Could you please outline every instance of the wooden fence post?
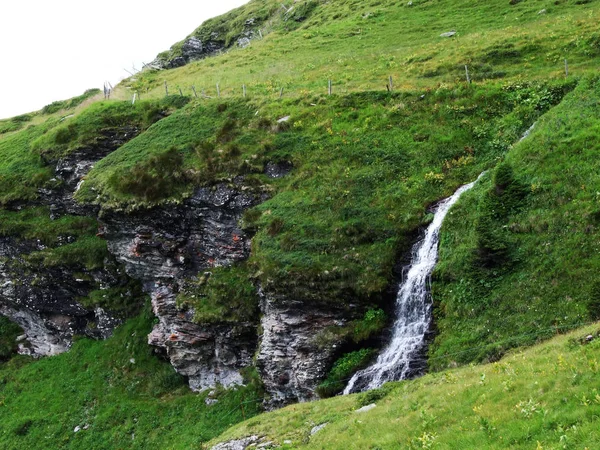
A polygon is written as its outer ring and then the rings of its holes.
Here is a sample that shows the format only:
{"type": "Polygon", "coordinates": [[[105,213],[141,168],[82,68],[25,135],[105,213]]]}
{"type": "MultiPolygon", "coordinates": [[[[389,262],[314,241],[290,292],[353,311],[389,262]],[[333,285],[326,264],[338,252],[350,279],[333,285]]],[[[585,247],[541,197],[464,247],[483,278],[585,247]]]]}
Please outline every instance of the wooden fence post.
{"type": "Polygon", "coordinates": [[[332,94],[332,81],[330,78],[328,81],[328,95],[331,96],[332,94]]]}
{"type": "Polygon", "coordinates": [[[191,86],[193,87],[191,87],[195,97],[198,98],[198,96],[194,85],[191,86]]]}
{"type": "Polygon", "coordinates": [[[165,79],[164,84],[166,95],[167,97],[169,94],[168,89],[168,85],[165,79]]]}
{"type": "Polygon", "coordinates": [[[283,95],[284,91],[284,90],[283,86],[280,91],[280,93],[279,98],[281,99],[283,95]]]}
{"type": "Polygon", "coordinates": [[[243,97],[246,97],[247,93],[246,86],[245,84],[241,87],[243,87],[243,97]]]}
{"type": "Polygon", "coordinates": [[[217,93],[217,97],[221,98],[219,97],[221,96],[220,94],[220,88],[218,82],[216,85],[217,93]]]}
{"type": "Polygon", "coordinates": [[[389,82],[388,87],[389,85],[389,90],[390,92],[393,91],[393,79],[391,75],[389,77],[389,82]]]}
{"type": "Polygon", "coordinates": [[[134,93],[133,96],[132,101],[132,105],[134,105],[136,100],[137,93],[134,93]]]}
{"type": "Polygon", "coordinates": [[[179,86],[179,92],[182,97],[183,95],[182,90],[179,86]]]}
{"type": "Polygon", "coordinates": [[[471,84],[471,80],[469,72],[468,67],[469,66],[465,65],[465,70],[467,83],[471,84]]]}

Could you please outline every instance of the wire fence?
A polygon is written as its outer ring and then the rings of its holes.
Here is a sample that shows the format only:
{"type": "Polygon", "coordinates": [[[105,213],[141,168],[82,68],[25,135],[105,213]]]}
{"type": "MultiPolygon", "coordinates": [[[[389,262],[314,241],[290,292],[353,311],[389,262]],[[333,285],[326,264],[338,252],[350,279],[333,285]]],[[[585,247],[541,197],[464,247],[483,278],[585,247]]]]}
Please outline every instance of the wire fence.
{"type": "MultiPolygon", "coordinates": [[[[221,84],[216,82],[209,92],[213,95],[208,95],[206,89],[202,88],[198,90],[195,84],[187,86],[175,85],[175,90],[171,90],[167,81],[165,79],[164,84],[165,96],[174,95],[186,96],[183,89],[190,97],[206,99],[221,98],[226,92],[221,84]]],[[[229,89],[229,94],[233,93],[233,97],[238,97],[240,92],[243,98],[249,96],[251,91],[250,87],[246,84],[242,84],[241,86],[229,89]]],[[[323,91],[320,93],[325,93],[329,96],[334,95],[334,86],[340,85],[331,78],[328,78],[323,84],[323,91]]],[[[280,86],[273,90],[272,94],[278,94],[279,99],[283,98],[285,94],[294,92],[290,86],[280,86]]],[[[471,84],[474,80],[472,69],[468,64],[464,64],[464,80],[467,84],[471,84]]],[[[393,75],[389,75],[381,84],[389,92],[394,91],[394,79],[393,75]]],[[[114,89],[110,83],[105,83],[104,90],[104,95],[105,99],[109,99],[114,89]]],[[[132,105],[137,100],[141,99],[142,93],[139,89],[133,92],[132,97],[132,105]]],[[[570,74],[568,60],[564,58],[564,73],[566,79],[570,74]]]]}

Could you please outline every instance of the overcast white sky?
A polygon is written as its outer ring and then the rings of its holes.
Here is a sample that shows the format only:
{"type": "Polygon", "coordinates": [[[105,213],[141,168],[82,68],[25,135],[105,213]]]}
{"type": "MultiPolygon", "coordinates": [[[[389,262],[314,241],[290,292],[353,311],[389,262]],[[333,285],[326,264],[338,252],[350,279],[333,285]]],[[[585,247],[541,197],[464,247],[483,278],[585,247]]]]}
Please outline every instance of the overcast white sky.
{"type": "Polygon", "coordinates": [[[205,20],[228,11],[247,2],[243,0],[196,1],[176,0],[159,1],[153,0],[106,0],[102,2],[83,0],[2,0],[0,10],[0,119],[36,110],[53,101],[66,99],[80,94],[90,87],[102,88],[105,79],[115,84],[128,75],[123,69],[140,68],[142,61],[149,62],[158,54],[189,34],[205,20]]]}

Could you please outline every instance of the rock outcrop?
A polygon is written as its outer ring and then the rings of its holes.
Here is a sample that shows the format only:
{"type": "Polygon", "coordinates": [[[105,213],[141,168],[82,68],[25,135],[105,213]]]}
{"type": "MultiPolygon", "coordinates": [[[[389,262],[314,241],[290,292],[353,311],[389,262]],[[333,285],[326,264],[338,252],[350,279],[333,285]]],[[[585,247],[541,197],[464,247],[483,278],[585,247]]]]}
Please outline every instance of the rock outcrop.
{"type": "Polygon", "coordinates": [[[115,266],[91,271],[81,267],[34,267],[24,257],[31,252],[43,250],[44,246],[38,242],[19,241],[9,238],[1,238],[0,243],[0,313],[18,324],[24,331],[25,339],[20,342],[19,353],[37,356],[53,355],[66,351],[71,345],[74,334],[96,338],[106,338],[120,322],[118,318],[100,307],[86,308],[79,303],[78,299],[89,295],[92,290],[117,286],[121,283],[115,266]]]}
{"type": "Polygon", "coordinates": [[[260,196],[243,192],[243,178],[238,178],[231,186],[220,184],[211,188],[201,188],[180,207],[163,207],[128,215],[108,213],[104,216],[102,233],[107,241],[109,250],[124,266],[130,276],[142,281],[147,292],[151,294],[153,309],[159,321],[148,338],[150,344],[164,349],[175,369],[187,377],[191,388],[197,390],[213,387],[217,384],[228,386],[242,383],[241,369],[250,365],[256,348],[256,324],[248,323],[199,325],[193,322],[194,310],[177,308],[176,294],[186,280],[214,267],[227,265],[248,258],[250,241],[237,224],[244,210],[262,200],[260,196]]]}
{"type": "MultiPolygon", "coordinates": [[[[345,313],[330,307],[307,306],[303,301],[262,293],[262,339],[258,342],[259,323],[251,322],[197,324],[194,320],[195,310],[177,305],[177,294],[188,281],[215,267],[230,265],[249,258],[251,241],[238,224],[245,210],[265,200],[266,196],[245,187],[243,176],[229,182],[198,189],[180,205],[167,205],[143,211],[129,212],[103,211],[99,219],[98,236],[106,240],[112,262],[97,270],[87,270],[84,266],[32,267],[25,256],[45,248],[40,242],[3,238],[0,242],[0,311],[23,328],[26,338],[20,345],[21,352],[38,356],[55,354],[68,350],[75,334],[106,339],[120,321],[118,315],[99,307],[84,307],[80,301],[94,290],[118,287],[131,278],[139,280],[151,299],[158,322],[148,338],[148,343],[162,349],[177,371],[188,378],[190,386],[194,390],[242,384],[242,370],[253,364],[253,357],[258,350],[256,363],[270,397],[269,406],[275,407],[294,402],[314,399],[316,386],[325,376],[337,351],[338,342],[329,338],[325,344],[319,339],[329,328],[345,325],[345,313]]],[[[68,214],[98,217],[99,209],[96,205],[81,205],[72,198],[94,164],[139,133],[137,128],[106,129],[97,141],[58,160],[45,160],[55,166],[54,188],[41,190],[39,198],[35,203],[13,206],[18,209],[41,204],[49,207],[52,219],[68,214]]],[[[264,173],[273,179],[285,176],[292,168],[290,162],[268,163],[264,173]]],[[[197,41],[189,42],[187,55],[213,48],[197,41]]],[[[73,238],[64,235],[58,245],[71,243],[73,238]]]]}
{"type": "Polygon", "coordinates": [[[262,335],[256,363],[266,390],[271,396],[266,405],[271,408],[284,406],[290,403],[309,401],[317,398],[316,389],[319,382],[325,377],[339,346],[342,342],[331,336],[328,330],[345,325],[345,313],[330,307],[325,308],[314,305],[309,306],[304,302],[262,293],[261,310],[263,315],[261,321],[262,335]]]}
{"type": "Polygon", "coordinates": [[[247,47],[258,35],[256,19],[250,18],[244,22],[244,26],[242,30],[234,36],[225,36],[224,31],[209,30],[201,28],[192,35],[179,44],[181,47],[179,51],[172,48],[168,51],[161,54],[146,67],[152,69],[171,69],[183,66],[190,62],[214,56],[235,46],[242,48],[247,47]]]}
{"type": "Polygon", "coordinates": [[[152,295],[153,310],[160,322],[155,326],[148,339],[149,344],[164,348],[172,364],[177,371],[188,378],[190,387],[196,391],[214,387],[218,384],[226,387],[243,384],[243,378],[240,372],[243,368],[250,366],[256,345],[256,323],[244,322],[233,324],[213,324],[199,325],[193,322],[193,310],[182,311],[177,308],[174,294],[171,287],[163,285],[157,285],[152,295]]]}
{"type": "MultiPolygon", "coordinates": [[[[41,242],[7,237],[0,239],[0,313],[21,326],[26,338],[19,343],[20,353],[36,356],[54,355],[69,350],[74,334],[97,338],[107,338],[120,322],[117,315],[98,307],[85,308],[78,300],[86,297],[94,290],[123,286],[124,281],[120,268],[112,261],[107,261],[102,269],[88,270],[83,265],[46,267],[29,262],[26,255],[47,249],[41,242]]],[[[41,156],[45,164],[55,167],[54,188],[40,189],[38,200],[26,204],[12,205],[13,209],[19,210],[32,206],[44,205],[50,207],[50,217],[54,219],[66,214],[96,216],[97,207],[78,204],[72,197],[85,176],[96,162],[139,134],[139,128],[127,127],[105,129],[94,143],[79,149],[60,159],[41,156]]],[[[58,246],[70,244],[76,238],[68,236],[59,236],[58,246]]]]}

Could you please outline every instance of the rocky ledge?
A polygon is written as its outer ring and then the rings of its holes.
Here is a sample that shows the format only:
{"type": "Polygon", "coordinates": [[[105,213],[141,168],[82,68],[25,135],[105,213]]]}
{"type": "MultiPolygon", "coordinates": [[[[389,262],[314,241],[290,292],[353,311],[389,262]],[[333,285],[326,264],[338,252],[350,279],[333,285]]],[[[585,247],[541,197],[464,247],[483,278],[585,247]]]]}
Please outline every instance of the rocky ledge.
{"type": "Polygon", "coordinates": [[[239,178],[230,185],[220,184],[210,188],[201,188],[181,206],[157,208],[127,215],[120,214],[107,214],[103,217],[101,233],[107,241],[109,250],[124,266],[129,276],[142,281],[145,289],[151,296],[153,309],[159,321],[149,336],[149,343],[163,349],[177,371],[188,378],[190,387],[195,390],[211,388],[218,384],[229,386],[243,383],[241,370],[251,365],[256,346],[256,323],[223,323],[200,325],[194,322],[194,311],[177,307],[176,296],[185,281],[217,266],[226,266],[247,258],[250,251],[250,239],[237,225],[245,209],[263,200],[261,196],[243,191],[243,179],[239,178]]]}

